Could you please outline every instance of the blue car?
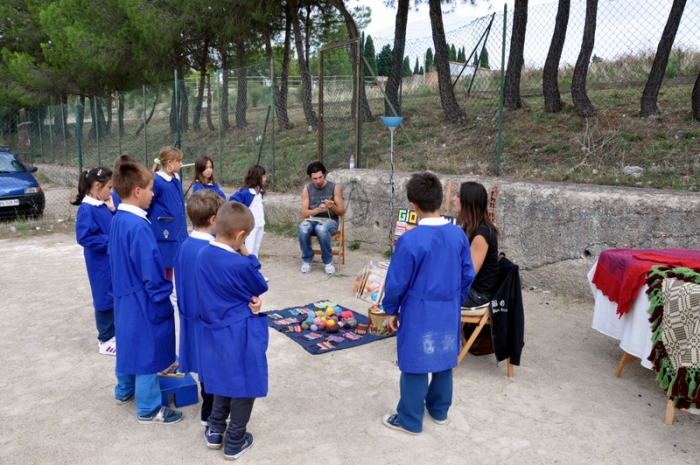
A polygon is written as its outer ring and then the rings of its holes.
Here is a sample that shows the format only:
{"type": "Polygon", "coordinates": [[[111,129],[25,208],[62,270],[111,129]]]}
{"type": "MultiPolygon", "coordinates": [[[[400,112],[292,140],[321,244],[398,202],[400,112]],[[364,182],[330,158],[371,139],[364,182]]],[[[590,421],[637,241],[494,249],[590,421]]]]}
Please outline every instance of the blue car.
{"type": "Polygon", "coordinates": [[[11,219],[20,215],[38,218],[43,214],[45,206],[45,196],[43,190],[31,173],[36,172],[37,167],[28,168],[22,161],[9,151],[9,147],[0,145],[0,219],[11,219]]]}

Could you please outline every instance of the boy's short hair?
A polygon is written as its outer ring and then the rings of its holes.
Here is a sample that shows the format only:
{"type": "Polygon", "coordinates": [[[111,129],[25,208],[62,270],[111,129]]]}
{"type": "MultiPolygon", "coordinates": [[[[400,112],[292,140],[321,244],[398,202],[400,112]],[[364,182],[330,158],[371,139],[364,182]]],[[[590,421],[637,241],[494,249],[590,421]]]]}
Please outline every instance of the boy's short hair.
{"type": "Polygon", "coordinates": [[[235,201],[230,201],[223,204],[218,210],[215,224],[217,236],[223,236],[231,239],[237,232],[243,230],[247,233],[251,232],[255,225],[254,218],[251,211],[245,204],[235,201]]]}
{"type": "Polygon", "coordinates": [[[146,188],[153,179],[153,173],[139,163],[131,162],[123,162],[117,166],[113,174],[113,189],[122,200],[129,197],[136,187],[146,188]]]}
{"type": "Polygon", "coordinates": [[[217,215],[218,210],[225,202],[223,198],[217,193],[209,189],[201,189],[190,196],[187,202],[187,213],[194,227],[205,227],[209,225],[209,220],[212,216],[217,215]]]}
{"type": "Polygon", "coordinates": [[[316,161],[311,163],[307,166],[307,175],[310,177],[312,173],[321,172],[325,176],[327,172],[326,168],[325,167],[322,162],[316,161]]]}
{"type": "Polygon", "coordinates": [[[414,204],[425,213],[438,211],[442,203],[443,195],[442,184],[435,174],[427,172],[413,174],[406,185],[407,199],[414,204]]]}

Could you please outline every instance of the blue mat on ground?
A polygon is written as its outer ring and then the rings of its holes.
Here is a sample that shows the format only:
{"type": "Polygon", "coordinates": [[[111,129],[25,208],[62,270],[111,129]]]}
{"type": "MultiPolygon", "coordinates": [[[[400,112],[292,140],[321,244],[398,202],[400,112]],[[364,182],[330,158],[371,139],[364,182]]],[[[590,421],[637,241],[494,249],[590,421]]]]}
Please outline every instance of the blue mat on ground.
{"type": "MultiPolygon", "coordinates": [[[[357,334],[356,328],[346,329],[341,329],[336,333],[331,334],[324,331],[301,330],[301,325],[307,317],[308,312],[323,311],[327,308],[329,301],[323,300],[300,306],[291,307],[281,310],[262,312],[268,316],[268,326],[287,336],[300,345],[311,354],[320,354],[355,347],[389,337],[395,334],[381,336],[373,335],[368,332],[364,334],[357,334]]],[[[336,312],[350,311],[359,325],[367,325],[368,321],[367,317],[343,306],[332,304],[336,307],[336,312]]]]}

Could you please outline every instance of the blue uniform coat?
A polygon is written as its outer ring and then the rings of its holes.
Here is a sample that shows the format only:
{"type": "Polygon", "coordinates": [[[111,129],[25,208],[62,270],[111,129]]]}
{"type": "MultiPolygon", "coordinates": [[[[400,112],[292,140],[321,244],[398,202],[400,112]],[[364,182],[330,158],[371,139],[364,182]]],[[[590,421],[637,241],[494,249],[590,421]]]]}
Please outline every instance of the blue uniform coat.
{"type": "Polygon", "coordinates": [[[110,223],[114,215],[104,203],[98,206],[84,201],[78,208],[75,225],[77,242],[84,248],[84,256],[93,299],[93,305],[96,311],[103,311],[112,309],[114,305],[112,295],[112,283],[108,252],[110,223]]]}
{"type": "Polygon", "coordinates": [[[268,340],[267,316],[260,314],[255,316],[248,306],[252,296],[259,296],[269,289],[260,271],[260,263],[254,255],[245,257],[213,245],[203,247],[198,257],[195,274],[199,292],[202,326],[200,354],[201,358],[200,370],[205,380],[207,392],[232,398],[253,398],[266,396],[268,389],[268,373],[266,355],[268,340]]]}
{"type": "Polygon", "coordinates": [[[242,203],[249,207],[254,199],[255,195],[251,193],[249,188],[246,187],[241,189],[232,195],[229,199],[229,201],[237,201],[242,203]]]}
{"type": "Polygon", "coordinates": [[[174,310],[169,298],[173,288],[172,283],[165,278],[161,255],[147,220],[127,211],[118,210],[111,223],[109,248],[110,263],[113,279],[114,311],[116,336],[119,343],[116,364],[117,371],[124,374],[154,374],[167,368],[175,359],[175,339],[174,310]]]}
{"type": "Polygon", "coordinates": [[[388,270],[385,285],[385,295],[382,302],[386,312],[391,315],[399,314],[399,328],[397,334],[397,349],[399,368],[405,373],[434,373],[456,367],[460,347],[460,304],[465,300],[475,276],[468,240],[460,228],[452,224],[434,225],[420,225],[400,236],[388,270]]]}
{"type": "Polygon", "coordinates": [[[198,191],[203,189],[207,189],[212,190],[218,194],[225,200],[226,200],[226,196],[224,192],[220,189],[220,187],[217,182],[212,185],[209,184],[205,185],[199,182],[195,182],[193,185],[192,189],[192,193],[194,193],[198,191]]]}
{"type": "Polygon", "coordinates": [[[154,179],[153,191],[154,195],[147,213],[155,237],[162,256],[162,260],[165,268],[172,268],[174,264],[174,258],[180,245],[188,236],[185,209],[184,197],[181,182],[177,177],[172,177],[169,182],[156,172],[154,179]]]}
{"type": "MultiPolygon", "coordinates": [[[[203,247],[209,244],[208,240],[190,236],[182,244],[175,258],[175,283],[177,291],[177,299],[180,318],[179,361],[180,371],[185,372],[194,372],[199,373],[199,351],[201,332],[201,325],[198,292],[195,279],[195,265],[198,254],[203,247]]],[[[198,380],[203,381],[201,374],[198,380]]]]}

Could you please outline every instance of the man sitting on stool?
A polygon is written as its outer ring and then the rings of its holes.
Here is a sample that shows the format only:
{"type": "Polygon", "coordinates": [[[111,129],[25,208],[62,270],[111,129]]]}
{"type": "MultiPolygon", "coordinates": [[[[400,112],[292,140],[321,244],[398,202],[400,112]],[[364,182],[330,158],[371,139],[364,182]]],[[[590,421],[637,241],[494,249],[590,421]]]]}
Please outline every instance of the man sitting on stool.
{"type": "Polygon", "coordinates": [[[327,170],[321,162],[313,162],[307,166],[307,173],[311,180],[302,190],[302,205],[301,210],[303,220],[298,229],[298,235],[301,251],[302,261],[301,272],[306,274],[310,271],[314,253],[311,247],[311,235],[315,234],[318,239],[322,253],[322,260],[325,265],[325,272],[331,276],[335,271],[330,237],[338,231],[338,217],[343,215],[345,211],[340,187],[326,179],[327,170]]]}

